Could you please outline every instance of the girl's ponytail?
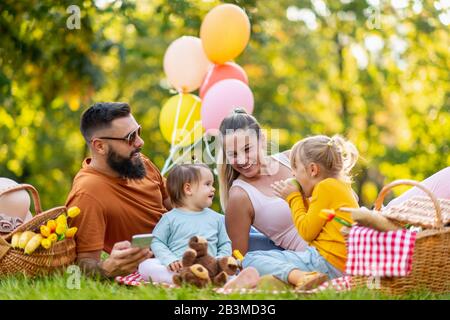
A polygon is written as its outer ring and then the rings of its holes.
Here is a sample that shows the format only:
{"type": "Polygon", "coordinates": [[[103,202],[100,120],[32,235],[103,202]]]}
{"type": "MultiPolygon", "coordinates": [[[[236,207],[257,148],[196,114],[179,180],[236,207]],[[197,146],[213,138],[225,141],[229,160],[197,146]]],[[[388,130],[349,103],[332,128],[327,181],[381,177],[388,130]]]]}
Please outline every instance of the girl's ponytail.
{"type": "Polygon", "coordinates": [[[351,171],[355,165],[359,157],[359,153],[357,149],[354,144],[346,139],[339,135],[335,135],[330,139],[336,146],[339,152],[338,153],[342,160],[342,168],[340,176],[344,180],[350,183],[352,179],[351,176],[351,171]]]}

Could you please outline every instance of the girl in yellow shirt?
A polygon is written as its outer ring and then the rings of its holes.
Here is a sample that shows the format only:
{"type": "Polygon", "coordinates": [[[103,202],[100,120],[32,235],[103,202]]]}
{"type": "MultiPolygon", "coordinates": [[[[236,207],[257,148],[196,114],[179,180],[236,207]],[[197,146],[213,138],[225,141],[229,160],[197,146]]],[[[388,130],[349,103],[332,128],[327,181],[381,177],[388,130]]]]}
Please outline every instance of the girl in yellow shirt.
{"type": "Polygon", "coordinates": [[[358,153],[354,145],[339,136],[329,137],[321,135],[303,139],[295,144],[290,153],[290,159],[292,172],[298,184],[285,181],[279,181],[271,185],[276,195],[286,200],[291,208],[293,222],[300,235],[309,245],[305,251],[297,252],[286,250],[255,251],[247,253],[243,262],[245,267],[252,266],[256,268],[261,275],[271,274],[295,286],[299,289],[310,289],[328,279],[341,276],[345,268],[346,256],[346,248],[344,239],[340,231],[343,225],[335,220],[328,221],[320,212],[324,209],[333,209],[341,221],[352,223],[350,214],[338,210],[342,207],[359,207],[351,185],[350,171],[357,161],[358,153]]]}

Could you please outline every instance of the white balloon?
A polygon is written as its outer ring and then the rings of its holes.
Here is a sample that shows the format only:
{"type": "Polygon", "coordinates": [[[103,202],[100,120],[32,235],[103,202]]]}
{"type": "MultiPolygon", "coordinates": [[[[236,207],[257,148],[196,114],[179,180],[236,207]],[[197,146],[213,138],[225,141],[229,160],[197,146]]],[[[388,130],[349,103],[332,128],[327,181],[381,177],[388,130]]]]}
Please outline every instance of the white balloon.
{"type": "Polygon", "coordinates": [[[205,76],[212,64],[207,58],[203,50],[202,44],[199,38],[191,36],[182,36],[171,43],[165,52],[163,65],[168,81],[177,91],[186,93],[194,91],[200,87],[205,76]]]}

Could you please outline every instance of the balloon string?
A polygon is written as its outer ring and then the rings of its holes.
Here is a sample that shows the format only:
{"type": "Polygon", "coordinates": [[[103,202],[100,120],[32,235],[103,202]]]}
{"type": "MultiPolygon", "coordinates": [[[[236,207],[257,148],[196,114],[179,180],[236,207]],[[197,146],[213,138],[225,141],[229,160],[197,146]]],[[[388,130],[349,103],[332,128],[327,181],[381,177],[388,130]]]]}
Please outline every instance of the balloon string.
{"type": "Polygon", "coordinates": [[[169,169],[167,169],[169,165],[172,160],[173,156],[178,149],[178,148],[174,147],[176,148],[171,147],[170,151],[170,155],[169,156],[166,160],[164,165],[161,171],[162,175],[164,175],[167,171],[169,169]]]}
{"type": "Polygon", "coordinates": [[[207,140],[206,135],[207,134],[203,135],[203,139],[205,143],[205,147],[207,154],[210,158],[211,161],[214,162],[215,162],[215,157],[213,156],[212,155],[209,145],[208,141],[207,140]]]}
{"type": "Polygon", "coordinates": [[[198,127],[201,126],[201,121],[197,121],[194,126],[190,131],[185,134],[183,140],[182,140],[176,145],[178,146],[183,144],[186,140],[186,139],[190,138],[191,134],[193,134],[198,127]]]}
{"type": "Polygon", "coordinates": [[[177,144],[176,145],[171,147],[169,156],[165,162],[165,163],[161,172],[163,176],[169,169],[169,165],[170,163],[173,159],[173,157],[178,150],[183,147],[182,146],[183,142],[185,142],[186,139],[191,136],[192,133],[201,125],[201,121],[197,121],[194,126],[185,136],[182,141],[181,141],[177,144]]]}
{"type": "Polygon", "coordinates": [[[189,153],[199,142],[204,141],[202,140],[204,139],[200,138],[185,151],[184,151],[182,155],[174,161],[173,162],[171,165],[167,167],[167,169],[161,171],[162,175],[163,175],[171,169],[183,159],[185,155],[189,153]]]}
{"type": "Polygon", "coordinates": [[[175,141],[179,117],[180,110],[182,102],[183,95],[181,91],[178,91],[179,97],[180,97],[178,101],[176,113],[175,120],[173,128],[171,143],[171,147],[172,149],[175,141]]]}
{"type": "MultiPolygon", "coordinates": [[[[188,116],[184,122],[182,129],[180,131],[182,134],[185,131],[188,124],[195,110],[195,108],[199,101],[195,100],[188,115],[188,116]]],[[[174,128],[174,130],[179,130],[176,128],[174,128]]],[[[192,133],[192,130],[191,131],[192,133]]]]}
{"type": "Polygon", "coordinates": [[[203,87],[207,86],[209,82],[213,72],[215,65],[216,64],[212,64],[209,68],[204,80],[203,83],[202,87],[203,87]]]}

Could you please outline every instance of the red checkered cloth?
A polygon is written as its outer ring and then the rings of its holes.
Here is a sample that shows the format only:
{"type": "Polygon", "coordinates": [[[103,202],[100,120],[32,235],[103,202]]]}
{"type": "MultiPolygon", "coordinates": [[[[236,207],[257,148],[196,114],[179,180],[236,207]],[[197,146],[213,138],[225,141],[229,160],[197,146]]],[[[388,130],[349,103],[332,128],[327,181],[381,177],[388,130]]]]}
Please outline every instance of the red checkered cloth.
{"type": "Polygon", "coordinates": [[[175,288],[176,286],[172,284],[166,284],[154,282],[152,283],[144,280],[144,279],[138,271],[126,276],[117,276],[114,280],[120,284],[131,286],[138,286],[142,285],[151,284],[168,288],[175,288]]]}
{"type": "MultiPolygon", "coordinates": [[[[334,279],[326,282],[322,284],[318,287],[312,290],[304,291],[296,290],[292,290],[292,292],[303,293],[315,293],[323,291],[328,289],[332,289],[338,292],[347,291],[351,289],[350,282],[351,278],[347,276],[342,277],[334,279]]],[[[150,282],[145,281],[139,273],[136,272],[127,276],[119,276],[115,278],[116,282],[124,285],[133,286],[138,286],[148,284],[150,284],[150,282]]],[[[218,293],[225,294],[237,293],[236,292],[243,294],[248,293],[267,293],[267,291],[258,290],[254,289],[228,289],[218,288],[214,290],[218,293]]],[[[164,284],[158,283],[153,283],[153,285],[166,287],[167,288],[175,288],[175,285],[164,284]]],[[[288,291],[273,291],[269,293],[276,294],[285,293],[288,291]]]]}
{"type": "Polygon", "coordinates": [[[139,273],[138,271],[126,276],[117,276],[115,279],[118,283],[130,286],[139,286],[143,284],[149,284],[150,282],[145,281],[139,273]]]}
{"type": "Polygon", "coordinates": [[[350,232],[348,239],[346,272],[348,275],[371,276],[385,276],[389,277],[394,276],[406,276],[411,272],[412,266],[412,259],[416,237],[416,233],[406,230],[380,232],[369,228],[361,227],[353,227],[350,232]]]}

